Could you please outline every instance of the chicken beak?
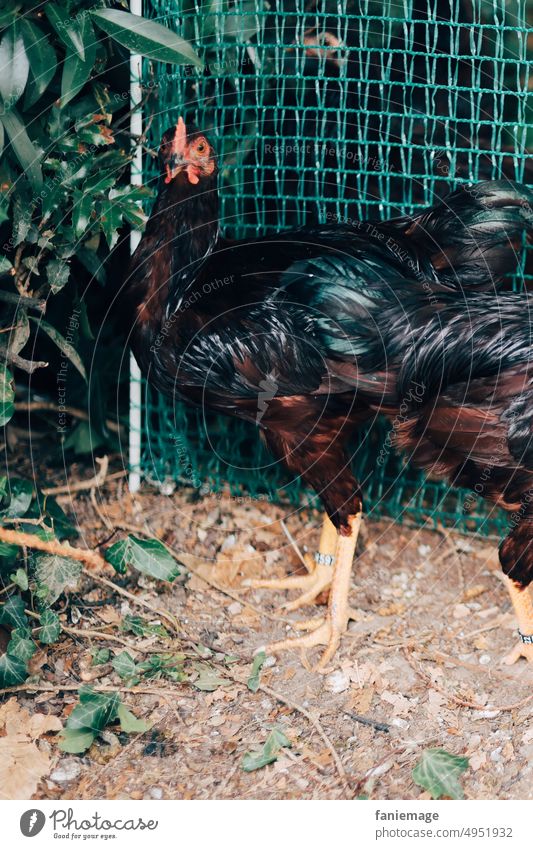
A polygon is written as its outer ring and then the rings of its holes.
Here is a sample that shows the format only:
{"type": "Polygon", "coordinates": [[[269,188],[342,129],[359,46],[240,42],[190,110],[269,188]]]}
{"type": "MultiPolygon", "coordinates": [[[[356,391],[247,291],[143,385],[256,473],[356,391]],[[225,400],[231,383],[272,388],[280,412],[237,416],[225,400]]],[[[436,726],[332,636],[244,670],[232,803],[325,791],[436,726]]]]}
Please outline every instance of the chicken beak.
{"type": "Polygon", "coordinates": [[[180,117],[176,125],[171,147],[171,154],[168,162],[165,167],[166,172],[165,183],[170,183],[185,165],[186,142],[187,138],[186,126],[182,117],[180,117]]]}

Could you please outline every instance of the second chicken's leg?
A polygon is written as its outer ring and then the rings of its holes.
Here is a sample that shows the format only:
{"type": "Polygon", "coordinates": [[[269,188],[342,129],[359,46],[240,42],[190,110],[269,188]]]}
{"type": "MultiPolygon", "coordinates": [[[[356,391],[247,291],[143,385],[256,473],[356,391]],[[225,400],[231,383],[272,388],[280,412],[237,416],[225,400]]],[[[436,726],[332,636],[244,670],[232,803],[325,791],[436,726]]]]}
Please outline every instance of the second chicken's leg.
{"type": "Polygon", "coordinates": [[[511,579],[507,577],[506,580],[513,605],[518,621],[520,641],[509,655],[505,658],[505,662],[509,665],[514,663],[521,657],[526,658],[529,662],[533,662],[533,605],[530,593],[528,588],[521,588],[511,579]]]}
{"type": "Polygon", "coordinates": [[[323,522],[318,550],[312,559],[310,555],[306,555],[306,565],[308,569],[308,574],[276,579],[251,581],[248,585],[253,588],[263,588],[276,590],[295,589],[301,589],[305,591],[293,601],[286,602],[282,608],[291,611],[312,603],[319,595],[331,585],[337,540],[337,531],[326,513],[323,522]]]}
{"type": "MultiPolygon", "coordinates": [[[[326,620],[312,621],[308,626],[314,628],[306,635],[277,642],[268,646],[266,650],[274,654],[289,649],[306,649],[320,645],[327,645],[318,665],[317,669],[323,669],[334,655],[340,643],[342,635],[346,630],[349,621],[353,616],[348,603],[348,599],[352,566],[361,520],[361,513],[349,517],[351,532],[350,536],[338,535],[333,572],[333,577],[328,606],[326,620]]],[[[305,628],[305,623],[300,624],[305,628]]]]}

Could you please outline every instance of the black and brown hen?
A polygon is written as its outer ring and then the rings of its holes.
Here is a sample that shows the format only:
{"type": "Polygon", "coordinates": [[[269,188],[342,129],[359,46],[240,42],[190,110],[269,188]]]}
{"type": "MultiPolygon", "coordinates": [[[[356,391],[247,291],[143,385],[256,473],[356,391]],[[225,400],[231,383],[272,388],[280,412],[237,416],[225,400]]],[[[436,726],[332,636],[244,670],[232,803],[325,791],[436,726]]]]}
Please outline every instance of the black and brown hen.
{"type": "MultiPolygon", "coordinates": [[[[315,564],[310,576],[262,583],[274,587],[302,586],[304,593],[291,607],[310,602],[331,583],[327,617],[302,638],[271,645],[270,650],[326,644],[321,667],[333,656],[350,616],[348,597],[350,573],[362,508],[362,494],[350,468],[346,444],[356,429],[381,412],[393,422],[402,408],[401,426],[393,426],[395,442],[423,467],[476,490],[520,516],[500,551],[525,636],[533,633],[533,614],[522,591],[533,578],[533,553],[529,552],[533,515],[527,496],[533,488],[531,337],[528,297],[495,290],[506,274],[516,270],[521,239],[532,231],[532,192],[509,182],[484,183],[458,192],[414,218],[320,226],[239,242],[223,239],[219,231],[216,153],[206,136],[180,121],[163,136],[160,152],[162,178],[158,197],[142,240],[133,257],[124,300],[131,317],[131,344],[137,361],[150,382],[166,395],[256,422],[269,449],[318,494],[327,512],[315,564]]],[[[520,651],[533,659],[531,644],[522,643],[520,651]]]]}

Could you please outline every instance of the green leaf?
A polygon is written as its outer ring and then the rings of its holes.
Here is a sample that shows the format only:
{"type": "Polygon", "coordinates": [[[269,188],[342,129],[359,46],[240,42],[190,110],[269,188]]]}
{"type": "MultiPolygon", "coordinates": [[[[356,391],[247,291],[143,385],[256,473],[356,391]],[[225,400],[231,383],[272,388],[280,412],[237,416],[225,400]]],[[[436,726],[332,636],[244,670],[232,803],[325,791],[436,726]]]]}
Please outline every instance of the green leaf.
{"type": "Polygon", "coordinates": [[[193,667],[199,674],[198,678],[193,682],[193,686],[199,690],[209,692],[216,690],[220,686],[227,683],[227,680],[220,676],[217,670],[207,664],[199,663],[194,663],[193,667]]]}
{"type": "Polygon", "coordinates": [[[103,231],[110,250],[114,248],[118,240],[118,231],[122,224],[122,211],[119,204],[114,202],[110,195],[110,197],[101,202],[101,208],[99,218],[100,225],[103,231]]]}
{"type": "Polygon", "coordinates": [[[18,354],[23,348],[28,340],[30,334],[28,317],[26,312],[21,307],[17,311],[14,322],[15,326],[11,332],[9,338],[9,351],[13,353],[18,354]]]}
{"type": "Polygon", "coordinates": [[[28,672],[26,663],[17,657],[6,654],[0,657],[0,688],[10,687],[24,682],[28,676],[28,672]]]}
{"type": "Polygon", "coordinates": [[[38,637],[41,643],[46,644],[54,644],[58,639],[61,632],[61,626],[59,618],[55,612],[48,608],[40,615],[40,620],[41,626],[38,632],[38,637]]]}
{"type": "Polygon", "coordinates": [[[463,790],[459,782],[459,777],[469,766],[468,758],[451,754],[440,748],[430,748],[423,751],[421,759],[412,772],[414,782],[428,791],[433,799],[438,799],[444,796],[453,799],[464,799],[463,790]]]}
{"type": "MultiPolygon", "coordinates": [[[[0,256],[0,274],[2,274],[10,272],[12,268],[12,263],[4,256],[0,256]]],[[[0,129],[1,127],[0,133],[3,133],[3,125],[0,124],[0,129]]],[[[1,149],[1,142],[0,147],[1,149]]]]}
{"type": "Polygon", "coordinates": [[[253,693],[258,691],[260,683],[260,672],[266,659],[266,653],[262,651],[255,655],[252,667],[251,674],[247,682],[248,687],[253,693]]]}
{"type": "Polygon", "coordinates": [[[69,716],[64,729],[60,734],[61,740],[59,747],[64,751],[79,753],[89,748],[98,733],[109,723],[117,718],[120,699],[118,693],[96,693],[89,687],[81,687],[79,691],[79,702],[69,716]]]}
{"type": "Polygon", "coordinates": [[[70,275],[70,267],[69,263],[59,259],[51,259],[46,266],[46,271],[47,281],[53,294],[57,293],[64,287],[68,280],[70,275]]]}
{"type": "Polygon", "coordinates": [[[13,595],[0,608],[0,624],[8,625],[14,628],[27,628],[27,617],[25,613],[25,605],[23,599],[18,595],[13,595]]]}
{"type": "Polygon", "coordinates": [[[151,624],[139,616],[135,616],[130,614],[126,614],[120,625],[121,630],[125,632],[130,631],[137,636],[143,637],[156,635],[162,637],[168,637],[169,635],[168,631],[160,624],[151,624]]]}
{"type": "Polygon", "coordinates": [[[35,560],[35,576],[38,584],[47,588],[44,599],[47,604],[51,604],[67,589],[73,590],[77,588],[82,569],[82,564],[68,557],[51,554],[39,554],[35,560]]]}
{"type": "Polygon", "coordinates": [[[128,565],[132,566],[142,573],[159,580],[172,581],[180,574],[180,567],[168,549],[159,540],[153,539],[146,540],[137,538],[132,534],[108,548],[105,554],[105,558],[120,574],[124,574],[128,565]]]}
{"type": "Polygon", "coordinates": [[[6,650],[8,655],[17,658],[22,661],[26,662],[32,657],[36,650],[36,646],[29,628],[25,627],[23,628],[15,628],[11,633],[11,638],[6,650]]]}
{"type": "Polygon", "coordinates": [[[113,668],[120,678],[125,679],[131,678],[135,675],[136,669],[136,664],[134,660],[127,651],[124,651],[113,658],[112,663],[113,668]]]}
{"type": "Polygon", "coordinates": [[[4,542],[0,542],[0,572],[4,573],[10,569],[15,561],[15,560],[19,550],[19,546],[10,544],[4,542]]]}
{"type": "Polygon", "coordinates": [[[291,747],[291,743],[282,731],[278,728],[274,728],[268,737],[261,752],[252,752],[246,753],[243,757],[241,765],[243,770],[247,772],[254,771],[263,767],[276,761],[281,748],[291,747]]]}
{"type": "Polygon", "coordinates": [[[0,518],[20,518],[26,516],[31,504],[34,492],[34,487],[32,481],[21,479],[23,478],[10,478],[6,490],[9,496],[9,500],[7,504],[0,512],[0,518]]]}
{"type": "Polygon", "coordinates": [[[23,94],[29,74],[29,62],[24,43],[18,24],[14,23],[10,28],[6,30],[0,42],[0,97],[4,100],[3,109],[8,112],[23,94]]]}
{"type": "MultiPolygon", "coordinates": [[[[0,115],[0,119],[9,137],[13,151],[18,161],[26,176],[34,188],[41,188],[42,184],[42,172],[40,164],[40,155],[27,134],[24,124],[20,117],[13,107],[11,110],[0,115]]],[[[26,208],[26,216],[28,216],[28,211],[26,208]]]]}
{"type": "Polygon", "coordinates": [[[76,50],[71,49],[67,51],[63,68],[61,87],[61,108],[65,107],[81,90],[88,80],[95,64],[97,43],[95,39],[94,30],[88,16],[83,17],[81,27],[82,40],[85,46],[83,59],[76,50]]]}
{"type": "Polygon", "coordinates": [[[111,653],[109,648],[96,648],[91,651],[92,659],[92,666],[96,666],[101,665],[108,663],[110,659],[111,653]]]}
{"type": "MultiPolygon", "coordinates": [[[[85,58],[85,47],[79,20],[70,16],[65,4],[60,4],[48,2],[43,6],[50,23],[66,47],[76,52],[82,62],[85,58]]],[[[80,20],[83,24],[84,17],[83,15],[80,20]]]]}
{"type": "Polygon", "coordinates": [[[88,421],[81,421],[73,429],[63,443],[64,450],[73,450],[76,455],[92,453],[105,441],[102,435],[95,432],[88,421]]]}
{"type": "Polygon", "coordinates": [[[22,568],[18,568],[14,574],[10,575],[10,580],[18,586],[23,592],[27,591],[29,586],[27,572],[22,568]]]}
{"type": "Polygon", "coordinates": [[[192,64],[202,69],[204,64],[188,42],[170,30],[155,22],[133,14],[114,9],[100,9],[92,12],[95,23],[105,32],[133,53],[139,53],[148,58],[163,62],[179,64],[192,64]]]}
{"type": "Polygon", "coordinates": [[[73,197],[72,224],[76,238],[79,239],[84,235],[89,226],[91,214],[94,208],[94,192],[82,192],[75,189],[73,197]]]}
{"type": "Polygon", "coordinates": [[[58,330],[41,318],[30,316],[31,320],[35,321],[42,330],[48,335],[61,351],[64,356],[69,359],[87,383],[87,377],[84,365],[78,353],[71,343],[67,342],[58,330]]]}
{"type": "Polygon", "coordinates": [[[81,754],[90,748],[97,734],[87,729],[76,730],[69,728],[64,728],[59,737],[59,748],[63,751],[74,754],[81,754]]]}
{"type": "Polygon", "coordinates": [[[30,63],[31,80],[30,86],[27,90],[24,106],[27,108],[37,101],[47,88],[53,78],[57,65],[57,58],[54,50],[47,37],[35,23],[26,18],[21,20],[20,24],[26,50],[30,63]]]}
{"type": "Polygon", "coordinates": [[[12,417],[14,413],[14,401],[15,395],[13,385],[13,376],[4,363],[0,363],[0,426],[4,426],[12,417]]]}
{"type": "Polygon", "coordinates": [[[126,733],[143,733],[147,731],[151,728],[152,724],[137,718],[121,703],[118,708],[118,719],[119,719],[122,731],[126,733]]]}

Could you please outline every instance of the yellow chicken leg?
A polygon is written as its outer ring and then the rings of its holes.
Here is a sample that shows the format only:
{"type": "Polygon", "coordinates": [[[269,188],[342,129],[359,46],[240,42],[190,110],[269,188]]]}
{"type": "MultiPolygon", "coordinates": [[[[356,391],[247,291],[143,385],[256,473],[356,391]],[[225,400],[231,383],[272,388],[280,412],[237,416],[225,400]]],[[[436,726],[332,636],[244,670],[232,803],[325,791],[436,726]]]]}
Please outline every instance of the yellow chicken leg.
{"type": "Polygon", "coordinates": [[[346,631],[349,620],[355,616],[349,608],[348,599],[352,566],[361,520],[361,512],[349,518],[349,523],[352,531],[350,536],[337,535],[337,541],[333,571],[333,578],[330,593],[326,620],[312,620],[306,623],[300,623],[304,627],[314,628],[306,635],[277,642],[268,646],[267,651],[275,654],[288,649],[307,649],[319,645],[327,645],[316,669],[323,669],[334,655],[340,643],[342,634],[346,631]]]}
{"type": "Polygon", "coordinates": [[[318,550],[315,554],[313,559],[307,554],[305,559],[309,574],[278,579],[250,581],[248,585],[253,588],[261,588],[279,590],[301,589],[305,591],[293,601],[286,602],[282,607],[286,610],[291,611],[312,603],[324,590],[328,589],[331,583],[333,572],[332,568],[335,558],[335,553],[337,542],[337,531],[326,513],[323,522],[318,550]]]}
{"type": "Polygon", "coordinates": [[[517,618],[519,627],[520,641],[510,654],[505,659],[505,663],[509,665],[513,664],[521,657],[526,658],[529,662],[533,662],[533,605],[530,593],[528,588],[520,588],[511,578],[506,578],[508,588],[517,618]]]}

